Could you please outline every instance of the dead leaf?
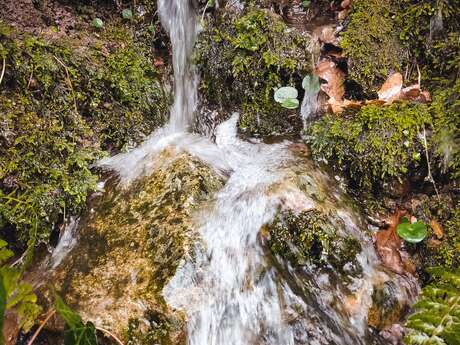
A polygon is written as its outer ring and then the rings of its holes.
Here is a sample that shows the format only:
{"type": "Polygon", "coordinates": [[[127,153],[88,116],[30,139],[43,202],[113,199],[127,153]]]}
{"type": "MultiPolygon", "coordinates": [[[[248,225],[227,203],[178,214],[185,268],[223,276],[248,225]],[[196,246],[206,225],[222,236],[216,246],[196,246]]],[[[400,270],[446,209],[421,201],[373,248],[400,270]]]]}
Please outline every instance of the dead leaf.
{"type": "Polygon", "coordinates": [[[430,222],[430,226],[432,229],[434,233],[438,239],[442,239],[444,235],[444,232],[442,226],[434,219],[433,218],[430,222]]]}
{"type": "Polygon", "coordinates": [[[331,61],[327,60],[321,60],[315,69],[315,72],[318,77],[326,81],[327,83],[321,85],[321,89],[331,98],[333,98],[337,101],[341,101],[345,93],[344,84],[343,86],[344,81],[345,73],[337,67],[335,63],[331,61]]]}
{"type": "Polygon", "coordinates": [[[400,251],[403,242],[396,232],[396,228],[400,221],[400,218],[406,214],[406,212],[398,209],[394,214],[390,216],[387,222],[390,225],[387,229],[377,232],[374,237],[377,252],[384,266],[400,274],[404,273],[404,263],[400,251]]]}
{"type": "Polygon", "coordinates": [[[403,83],[403,76],[399,73],[394,73],[388,78],[377,93],[378,93],[379,100],[384,100],[387,104],[394,100],[398,98],[402,89],[403,83]]]}

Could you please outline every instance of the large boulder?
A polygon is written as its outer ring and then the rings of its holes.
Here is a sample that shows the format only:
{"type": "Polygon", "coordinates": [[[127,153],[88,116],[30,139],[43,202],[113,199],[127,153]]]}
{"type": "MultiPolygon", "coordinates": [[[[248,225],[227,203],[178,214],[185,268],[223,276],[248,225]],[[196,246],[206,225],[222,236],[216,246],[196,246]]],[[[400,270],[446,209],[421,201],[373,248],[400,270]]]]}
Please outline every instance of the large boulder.
{"type": "Polygon", "coordinates": [[[171,310],[165,303],[161,294],[162,288],[174,273],[181,259],[188,254],[194,235],[192,219],[194,210],[208,199],[223,181],[209,168],[186,153],[177,154],[167,150],[161,153],[156,170],[149,176],[143,177],[126,188],[111,186],[95,200],[89,214],[80,224],[78,244],[56,270],[55,282],[65,301],[85,319],[107,329],[135,344],[151,343],[174,344],[184,343],[184,315],[171,310]]]}

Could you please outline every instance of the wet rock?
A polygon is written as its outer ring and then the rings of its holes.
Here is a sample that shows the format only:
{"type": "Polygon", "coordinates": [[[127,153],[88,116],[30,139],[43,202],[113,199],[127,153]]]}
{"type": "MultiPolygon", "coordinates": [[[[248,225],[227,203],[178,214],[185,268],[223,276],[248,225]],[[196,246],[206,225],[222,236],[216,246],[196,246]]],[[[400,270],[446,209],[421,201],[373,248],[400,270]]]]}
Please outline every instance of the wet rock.
{"type": "Polygon", "coordinates": [[[112,187],[97,200],[81,226],[79,243],[57,271],[54,278],[57,286],[67,303],[85,319],[127,338],[131,344],[151,344],[153,340],[158,344],[183,343],[183,315],[167,307],[160,292],[175,271],[177,266],[184,256],[188,255],[194,235],[192,220],[194,210],[205,201],[221,185],[221,181],[208,167],[184,153],[175,156],[165,150],[160,156],[157,169],[149,176],[142,178],[124,190],[112,187]]]}
{"type": "Polygon", "coordinates": [[[368,312],[368,321],[369,325],[379,330],[383,330],[391,327],[392,325],[400,320],[404,313],[408,311],[409,306],[402,301],[398,300],[394,282],[385,282],[384,284],[375,287],[372,297],[373,303],[368,312]]]}

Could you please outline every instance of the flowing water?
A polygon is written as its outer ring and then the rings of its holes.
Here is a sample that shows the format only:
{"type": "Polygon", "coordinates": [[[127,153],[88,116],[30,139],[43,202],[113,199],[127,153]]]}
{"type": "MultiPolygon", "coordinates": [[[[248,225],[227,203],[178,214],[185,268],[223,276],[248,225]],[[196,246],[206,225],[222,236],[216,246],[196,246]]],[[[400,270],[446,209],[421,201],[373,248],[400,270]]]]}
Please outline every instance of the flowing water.
{"type": "MultiPolygon", "coordinates": [[[[158,5],[161,22],[170,35],[173,49],[174,82],[175,98],[168,125],[156,131],[140,146],[130,152],[102,160],[99,165],[117,172],[122,183],[127,185],[140,176],[149,174],[156,168],[155,156],[169,145],[188,152],[214,168],[226,181],[225,186],[217,193],[213,206],[204,210],[195,218],[200,238],[191,257],[184,261],[162,293],[172,307],[184,310],[187,315],[187,345],[289,345],[293,344],[334,345],[380,344],[379,339],[371,334],[367,325],[367,313],[372,303],[371,297],[374,285],[391,280],[398,281],[402,279],[384,272],[381,268],[369,236],[363,229],[358,213],[344,205],[346,198],[333,179],[293,152],[291,143],[266,144],[240,140],[237,135],[238,114],[233,114],[228,120],[217,127],[215,143],[205,137],[188,132],[197,109],[197,76],[190,60],[197,32],[196,14],[190,0],[159,0],[158,5]],[[334,223],[341,233],[358,239],[362,246],[362,251],[357,257],[361,274],[357,275],[316,271],[306,266],[300,274],[280,259],[267,255],[266,238],[262,230],[281,210],[304,211],[319,208],[333,214],[334,223]],[[319,189],[327,189],[326,200],[319,203],[317,197],[319,189]],[[335,281],[346,276],[346,282],[335,281]]],[[[316,107],[316,95],[307,94],[303,100],[302,115],[305,122],[316,107]]],[[[402,287],[394,291],[400,299],[413,299],[409,289],[402,287]]]]}

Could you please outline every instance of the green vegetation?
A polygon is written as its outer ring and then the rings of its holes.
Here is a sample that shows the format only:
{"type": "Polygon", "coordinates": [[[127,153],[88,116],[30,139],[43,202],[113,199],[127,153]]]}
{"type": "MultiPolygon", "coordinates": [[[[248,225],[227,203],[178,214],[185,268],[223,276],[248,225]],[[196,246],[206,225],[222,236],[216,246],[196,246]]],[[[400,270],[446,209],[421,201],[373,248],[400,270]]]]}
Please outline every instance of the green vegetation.
{"type": "Polygon", "coordinates": [[[55,298],[55,307],[58,314],[63,318],[65,322],[64,337],[64,345],[97,345],[98,343],[96,335],[96,330],[94,324],[90,322],[84,323],[80,316],[68,307],[64,302],[60,296],[56,295],[55,298]]]}
{"type": "Polygon", "coordinates": [[[311,125],[307,130],[307,140],[311,145],[313,156],[316,160],[325,160],[337,169],[343,171],[352,183],[363,191],[381,191],[384,184],[389,182],[394,178],[402,180],[412,171],[426,167],[426,163],[422,159],[425,154],[425,148],[418,135],[431,125],[431,117],[428,107],[424,105],[402,103],[384,107],[370,105],[364,107],[355,114],[339,117],[332,115],[327,115],[311,125]]]}
{"type": "Polygon", "coordinates": [[[409,345],[455,345],[459,344],[460,325],[460,271],[447,271],[442,268],[430,270],[435,278],[435,282],[425,287],[422,292],[422,297],[420,301],[416,303],[414,307],[416,312],[410,316],[406,325],[410,329],[409,333],[405,338],[405,343],[409,345]]]}
{"type": "Polygon", "coordinates": [[[359,242],[353,237],[343,237],[335,228],[327,216],[316,210],[312,210],[295,214],[291,211],[281,212],[273,222],[267,227],[270,235],[268,244],[273,254],[279,255],[290,262],[294,267],[309,264],[324,265],[329,264],[340,271],[345,264],[350,262],[354,263],[357,255],[361,249],[359,242]]]}
{"type": "Polygon", "coordinates": [[[418,221],[411,223],[405,216],[401,220],[400,224],[397,225],[397,234],[406,241],[412,243],[416,243],[420,242],[426,238],[427,234],[427,227],[424,222],[418,221]]]}
{"type": "MultiPolygon", "coordinates": [[[[6,248],[7,244],[6,242],[0,239],[0,324],[2,327],[5,316],[5,312],[13,310],[18,315],[19,321],[19,327],[22,327],[25,332],[29,331],[33,325],[41,310],[41,308],[36,304],[37,298],[33,292],[31,284],[21,283],[20,280],[21,271],[11,267],[5,263],[14,255],[12,251],[6,248]]],[[[3,331],[0,335],[0,344],[3,344],[3,331]]]]}
{"type": "Polygon", "coordinates": [[[372,93],[378,90],[381,85],[392,71],[401,71],[403,65],[406,61],[394,22],[394,14],[395,8],[393,0],[358,0],[353,2],[349,23],[342,35],[340,44],[349,60],[349,78],[355,81],[363,87],[367,93],[372,93]]]}
{"type": "Polygon", "coordinates": [[[239,127],[251,135],[266,135],[276,133],[288,133],[299,129],[301,125],[299,115],[292,110],[284,108],[278,103],[273,101],[274,90],[283,85],[289,85],[301,89],[302,77],[311,70],[311,56],[309,52],[309,39],[293,30],[289,30],[279,18],[267,11],[250,8],[242,17],[230,12],[224,12],[215,17],[199,38],[196,60],[202,76],[201,91],[210,106],[224,107],[227,114],[234,110],[239,110],[241,114],[239,127]]]}
{"type": "Polygon", "coordinates": [[[97,177],[88,167],[103,154],[103,149],[121,150],[140,141],[156,127],[163,123],[169,101],[160,86],[158,75],[147,55],[146,47],[134,45],[131,31],[121,26],[111,26],[104,29],[99,38],[93,37],[82,43],[79,39],[51,40],[20,33],[0,23],[0,61],[5,58],[6,70],[0,93],[1,128],[0,133],[0,228],[13,227],[20,242],[29,244],[29,249],[39,241],[47,241],[51,231],[66,215],[79,213],[85,205],[88,193],[94,190],[97,177]]]}

